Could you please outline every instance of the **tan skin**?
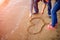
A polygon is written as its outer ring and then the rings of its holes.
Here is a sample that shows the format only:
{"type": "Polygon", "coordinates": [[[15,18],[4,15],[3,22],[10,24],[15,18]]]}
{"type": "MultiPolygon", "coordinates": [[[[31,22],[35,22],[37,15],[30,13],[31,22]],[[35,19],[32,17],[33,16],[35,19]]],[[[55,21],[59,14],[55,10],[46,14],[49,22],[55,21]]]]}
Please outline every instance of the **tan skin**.
{"type": "MultiPolygon", "coordinates": [[[[43,8],[41,11],[41,14],[43,14],[46,7],[46,3],[45,5],[44,3],[43,8]]],[[[46,0],[44,1],[48,2],[48,0],[46,0]]],[[[42,1],[43,1],[43,0],[42,0],[42,1]]]]}
{"type": "Polygon", "coordinates": [[[43,7],[42,11],[41,9],[41,14],[43,14],[46,7],[46,4],[44,4],[43,7]]]}

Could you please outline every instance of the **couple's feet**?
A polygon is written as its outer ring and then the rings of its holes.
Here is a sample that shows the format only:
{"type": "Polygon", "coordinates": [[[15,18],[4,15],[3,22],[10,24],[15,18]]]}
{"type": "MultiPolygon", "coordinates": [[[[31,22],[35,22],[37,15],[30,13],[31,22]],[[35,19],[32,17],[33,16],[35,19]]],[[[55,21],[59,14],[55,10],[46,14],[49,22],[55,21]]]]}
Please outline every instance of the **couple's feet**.
{"type": "Polygon", "coordinates": [[[49,30],[53,30],[57,29],[57,24],[53,27],[51,23],[49,25],[48,23],[47,29],[49,30]]]}
{"type": "MultiPolygon", "coordinates": [[[[57,28],[57,24],[53,27],[51,23],[49,25],[48,23],[47,29],[50,30],[55,30],[57,28]]],[[[29,17],[33,17],[31,16],[34,14],[38,14],[39,13],[34,13],[32,14],[31,12],[29,15],[29,17]]],[[[49,18],[51,18],[51,15],[49,15],[49,18]]]]}

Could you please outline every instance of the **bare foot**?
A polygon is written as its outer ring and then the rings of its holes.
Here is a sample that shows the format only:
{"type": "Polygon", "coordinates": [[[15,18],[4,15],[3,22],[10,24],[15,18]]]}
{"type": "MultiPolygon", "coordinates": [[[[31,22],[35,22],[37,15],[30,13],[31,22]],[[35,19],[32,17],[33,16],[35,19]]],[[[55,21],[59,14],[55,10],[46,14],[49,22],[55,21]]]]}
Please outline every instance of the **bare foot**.
{"type": "Polygon", "coordinates": [[[55,30],[57,27],[57,23],[54,27],[50,24],[52,23],[48,24],[47,29],[50,30],[55,30]]]}

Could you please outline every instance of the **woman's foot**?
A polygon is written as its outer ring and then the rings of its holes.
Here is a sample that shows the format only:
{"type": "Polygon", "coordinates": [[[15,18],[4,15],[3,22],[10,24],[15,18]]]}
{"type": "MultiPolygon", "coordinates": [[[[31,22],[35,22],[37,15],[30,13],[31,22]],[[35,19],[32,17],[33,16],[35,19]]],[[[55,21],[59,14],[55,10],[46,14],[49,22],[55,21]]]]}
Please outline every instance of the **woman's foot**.
{"type": "Polygon", "coordinates": [[[57,23],[54,27],[50,24],[52,23],[48,24],[47,29],[50,30],[55,30],[57,27],[57,23]]]}

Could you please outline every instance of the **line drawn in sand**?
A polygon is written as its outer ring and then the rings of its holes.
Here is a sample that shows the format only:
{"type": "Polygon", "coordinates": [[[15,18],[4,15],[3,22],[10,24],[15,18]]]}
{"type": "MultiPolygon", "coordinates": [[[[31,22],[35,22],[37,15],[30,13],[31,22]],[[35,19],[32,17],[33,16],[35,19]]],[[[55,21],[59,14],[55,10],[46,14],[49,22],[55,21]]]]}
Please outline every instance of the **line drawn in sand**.
{"type": "Polygon", "coordinates": [[[35,35],[42,32],[43,29],[45,25],[49,24],[45,22],[43,18],[39,17],[33,17],[33,19],[32,17],[30,21],[31,25],[28,27],[27,32],[30,34],[35,35]]]}

